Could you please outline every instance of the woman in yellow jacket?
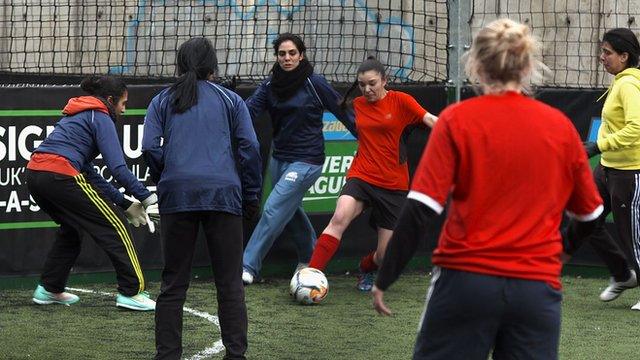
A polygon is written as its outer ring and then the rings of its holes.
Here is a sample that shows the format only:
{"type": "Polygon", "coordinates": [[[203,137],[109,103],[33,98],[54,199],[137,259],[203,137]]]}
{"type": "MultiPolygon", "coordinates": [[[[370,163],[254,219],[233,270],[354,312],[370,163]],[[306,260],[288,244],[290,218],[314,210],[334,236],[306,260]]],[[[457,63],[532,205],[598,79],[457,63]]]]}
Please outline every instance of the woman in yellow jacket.
{"type": "MultiPolygon", "coordinates": [[[[633,32],[625,28],[616,28],[605,33],[602,40],[600,60],[606,71],[616,77],[607,92],[602,112],[602,121],[596,142],[585,142],[585,150],[590,158],[601,153],[600,163],[594,170],[594,177],[604,203],[605,210],[600,219],[598,229],[589,240],[599,254],[608,266],[613,276],[609,285],[600,295],[601,301],[610,301],[616,299],[624,290],[638,286],[636,274],[640,274],[640,69],[638,69],[640,50],[640,44],[633,32]],[[618,249],[605,228],[605,219],[609,212],[612,213],[619,240],[618,245],[623,249],[625,256],[618,249]],[[634,269],[629,269],[629,262],[634,269]]],[[[631,308],[640,311],[640,301],[631,308]]]]}

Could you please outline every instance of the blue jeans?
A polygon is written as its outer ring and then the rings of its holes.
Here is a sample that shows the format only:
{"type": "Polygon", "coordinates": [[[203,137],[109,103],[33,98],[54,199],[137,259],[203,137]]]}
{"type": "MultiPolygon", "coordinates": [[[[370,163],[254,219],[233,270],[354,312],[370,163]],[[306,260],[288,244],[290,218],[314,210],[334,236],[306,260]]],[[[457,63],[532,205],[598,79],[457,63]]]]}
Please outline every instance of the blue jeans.
{"type": "Polygon", "coordinates": [[[243,264],[245,270],[256,276],[260,273],[262,261],[278,236],[285,230],[295,243],[298,256],[298,262],[308,262],[315,246],[316,234],[309,220],[302,207],[302,202],[304,195],[320,176],[322,171],[322,165],[317,165],[300,162],[290,163],[271,158],[270,167],[272,181],[275,185],[265,203],[262,215],[244,251],[243,264]]]}

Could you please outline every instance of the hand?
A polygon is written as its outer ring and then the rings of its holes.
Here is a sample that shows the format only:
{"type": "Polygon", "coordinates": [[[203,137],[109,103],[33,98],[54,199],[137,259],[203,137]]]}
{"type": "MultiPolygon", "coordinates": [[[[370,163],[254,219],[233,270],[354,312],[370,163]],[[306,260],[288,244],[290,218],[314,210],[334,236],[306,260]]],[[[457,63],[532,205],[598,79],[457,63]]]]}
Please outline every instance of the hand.
{"type": "Polygon", "coordinates": [[[571,260],[572,256],[571,254],[566,253],[563,251],[560,256],[560,262],[561,260],[562,264],[566,264],[571,260]]]}
{"type": "Polygon", "coordinates": [[[588,158],[592,158],[596,155],[601,153],[600,149],[598,147],[597,142],[593,142],[587,141],[588,142],[583,142],[584,149],[587,154],[588,158]]]}
{"type": "Polygon", "coordinates": [[[257,218],[260,213],[260,204],[258,200],[251,200],[253,201],[248,201],[243,204],[243,214],[245,219],[249,221],[253,221],[257,218]]]}
{"type": "Polygon", "coordinates": [[[136,201],[131,204],[125,211],[125,216],[126,214],[127,219],[134,227],[138,227],[142,224],[143,225],[147,225],[147,216],[144,209],[142,203],[136,201]]]}
{"type": "Polygon", "coordinates": [[[383,300],[384,296],[384,291],[383,291],[379,289],[374,285],[371,291],[371,292],[373,299],[373,306],[376,311],[381,315],[388,316],[392,315],[392,314],[391,310],[387,307],[383,300]]]}

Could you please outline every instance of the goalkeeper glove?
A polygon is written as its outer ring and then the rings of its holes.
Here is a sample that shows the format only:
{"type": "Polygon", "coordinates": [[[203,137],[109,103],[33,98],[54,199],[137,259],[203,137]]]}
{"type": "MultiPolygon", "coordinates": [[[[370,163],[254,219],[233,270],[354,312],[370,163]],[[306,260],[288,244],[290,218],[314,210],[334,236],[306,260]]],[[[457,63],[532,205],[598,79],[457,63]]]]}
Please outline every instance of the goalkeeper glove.
{"type": "Polygon", "coordinates": [[[135,201],[137,202],[132,202],[130,206],[124,211],[128,221],[135,227],[139,227],[142,223],[142,225],[147,225],[147,216],[143,207],[142,203],[135,201]]]}

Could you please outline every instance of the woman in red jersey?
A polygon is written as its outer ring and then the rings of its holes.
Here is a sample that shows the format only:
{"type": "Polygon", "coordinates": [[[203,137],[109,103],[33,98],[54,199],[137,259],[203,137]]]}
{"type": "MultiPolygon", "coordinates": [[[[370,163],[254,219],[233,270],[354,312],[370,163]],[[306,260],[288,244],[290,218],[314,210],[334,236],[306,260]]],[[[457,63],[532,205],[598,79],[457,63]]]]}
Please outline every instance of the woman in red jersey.
{"type": "Polygon", "coordinates": [[[358,133],[358,150],[347,176],[347,180],[338,199],[333,217],[319,238],[309,263],[309,267],[323,270],[339,246],[342,235],[351,222],[368,207],[372,207],[372,216],[371,223],[376,227],[378,234],[378,248],[364,257],[360,263],[361,275],[358,282],[358,288],[363,291],[370,291],[373,284],[374,273],[382,259],[403,202],[408,191],[409,177],[406,157],[401,153],[400,145],[402,133],[408,125],[423,124],[433,126],[437,118],[420,106],[414,98],[405,93],[386,89],[387,77],[384,66],[371,56],[358,67],[357,80],[345,96],[345,101],[357,85],[363,95],[353,100],[353,106],[356,116],[355,122],[358,133]]]}
{"type": "Polygon", "coordinates": [[[483,95],[450,106],[441,113],[413,179],[412,185],[372,291],[375,309],[382,314],[391,314],[383,300],[383,293],[397,278],[436,216],[440,214],[449,198],[448,215],[432,258],[435,266],[414,351],[414,359],[487,359],[492,350],[494,359],[557,359],[560,328],[561,286],[559,281],[562,245],[559,227],[564,210],[583,224],[573,229],[586,233],[592,230],[596,219],[603,209],[579,135],[570,120],[559,111],[523,94],[527,78],[536,72],[538,44],[526,26],[508,19],[500,19],[489,24],[475,36],[467,63],[467,72],[471,80],[480,84],[483,95]]]}

